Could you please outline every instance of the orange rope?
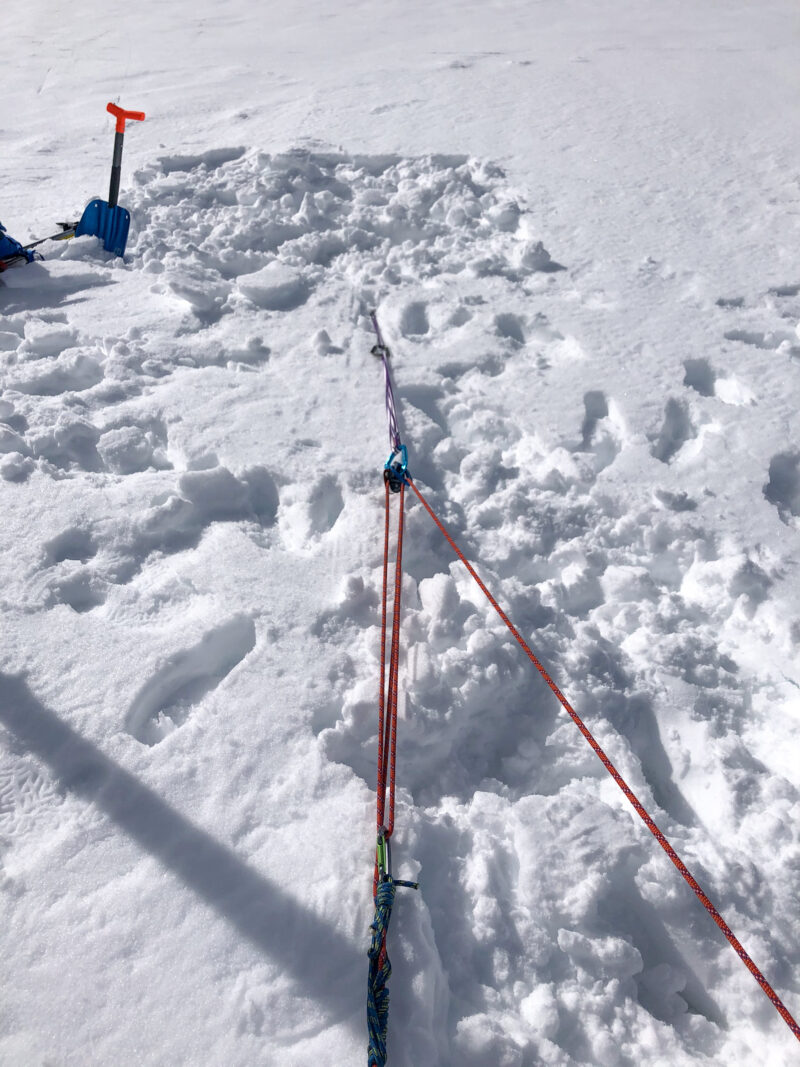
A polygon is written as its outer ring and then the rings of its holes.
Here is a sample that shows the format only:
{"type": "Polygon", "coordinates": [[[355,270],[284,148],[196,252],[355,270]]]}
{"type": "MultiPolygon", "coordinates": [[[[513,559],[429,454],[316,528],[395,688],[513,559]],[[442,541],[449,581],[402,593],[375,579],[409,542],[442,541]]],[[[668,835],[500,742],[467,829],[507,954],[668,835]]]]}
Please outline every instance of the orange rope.
{"type": "Polygon", "coordinates": [[[407,475],[408,483],[434,522],[516,640],[601,761],[667,855],[691,888],[797,1039],[800,1040],[800,1027],[766,979],[761,971],[743,947],[668,841],[614,766],[594,737],[505,613],[431,508],[411,478],[407,475]]]}
{"type": "MultiPolygon", "coordinates": [[[[400,639],[405,483],[400,486],[394,578],[392,621],[388,681],[386,677],[386,657],[390,514],[390,485],[386,479],[381,634],[380,678],[377,777],[377,833],[386,838],[390,838],[394,827],[398,688],[400,639]]],[[[378,866],[376,858],[373,893],[378,889],[378,866]]]]}
{"type": "Polygon", "coordinates": [[[379,832],[383,825],[385,798],[384,737],[385,729],[385,710],[386,706],[385,693],[386,639],[389,546],[390,524],[390,491],[388,482],[385,482],[385,518],[382,599],[379,712],[377,777],[377,824],[379,832]]]}

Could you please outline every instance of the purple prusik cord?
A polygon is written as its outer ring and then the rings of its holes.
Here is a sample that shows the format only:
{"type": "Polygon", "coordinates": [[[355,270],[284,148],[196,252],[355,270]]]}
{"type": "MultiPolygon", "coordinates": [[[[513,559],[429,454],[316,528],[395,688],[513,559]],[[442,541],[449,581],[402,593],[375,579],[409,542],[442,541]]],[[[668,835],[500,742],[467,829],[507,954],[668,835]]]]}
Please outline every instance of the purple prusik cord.
{"type": "Polygon", "coordinates": [[[401,444],[394,397],[388,361],[389,351],[383,340],[375,311],[370,311],[370,316],[377,339],[377,343],[372,350],[374,354],[382,359],[385,378],[385,398],[390,444],[392,454],[400,450],[401,444]]]}

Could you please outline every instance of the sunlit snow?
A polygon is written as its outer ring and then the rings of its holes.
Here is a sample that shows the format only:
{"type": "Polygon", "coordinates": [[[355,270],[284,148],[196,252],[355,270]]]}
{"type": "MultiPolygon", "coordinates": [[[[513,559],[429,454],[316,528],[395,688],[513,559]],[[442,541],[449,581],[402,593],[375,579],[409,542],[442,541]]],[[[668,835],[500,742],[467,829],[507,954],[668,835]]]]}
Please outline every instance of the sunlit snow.
{"type": "MultiPolygon", "coordinates": [[[[257,4],[4,1],[0,220],[20,242],[47,235],[107,190],[113,135],[108,100],[148,115],[126,131],[120,200],[133,214],[125,260],[106,254],[93,236],[42,245],[44,261],[0,273],[0,498],[2,502],[0,720],[1,1063],[16,1067],[165,1064],[288,1067],[366,1063],[366,954],[372,910],[386,411],[368,312],[376,307],[388,345],[410,471],[477,569],[795,1016],[800,1012],[800,594],[800,26],[796,3],[587,0],[257,4]]],[[[407,515],[394,863],[399,877],[420,879],[420,892],[399,892],[391,927],[391,1067],[488,1067],[790,1064],[798,1044],[412,496],[407,515]]]]}

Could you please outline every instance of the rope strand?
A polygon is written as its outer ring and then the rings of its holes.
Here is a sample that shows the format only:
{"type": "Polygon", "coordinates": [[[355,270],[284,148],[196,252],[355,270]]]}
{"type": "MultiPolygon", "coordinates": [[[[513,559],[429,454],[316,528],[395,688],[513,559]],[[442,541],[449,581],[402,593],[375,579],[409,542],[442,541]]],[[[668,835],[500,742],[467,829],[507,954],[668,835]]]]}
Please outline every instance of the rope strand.
{"type": "Polygon", "coordinates": [[[388,981],[391,975],[391,966],[385,947],[395,892],[394,882],[390,879],[380,883],[375,896],[375,917],[371,925],[372,937],[368,955],[370,959],[367,996],[368,1051],[368,1067],[385,1067],[387,1056],[387,1042],[389,999],[388,981]]]}
{"type": "Polygon", "coordinates": [[[373,886],[375,914],[372,926],[372,940],[368,953],[370,961],[367,993],[368,1053],[368,1067],[382,1067],[386,1064],[389,998],[388,982],[391,972],[386,943],[396,885],[417,889],[417,883],[393,879],[391,870],[390,841],[394,826],[397,731],[398,679],[399,673],[405,481],[400,482],[393,594],[392,619],[388,676],[386,670],[386,645],[387,641],[390,528],[390,505],[393,483],[388,471],[384,474],[385,488],[384,557],[383,562],[377,788],[377,842],[373,886]]]}
{"type": "MultiPolygon", "coordinates": [[[[386,836],[391,836],[394,826],[396,754],[397,742],[397,726],[401,607],[402,581],[402,560],[404,525],[404,507],[405,485],[401,485],[399,498],[398,536],[396,554],[392,634],[390,659],[388,700],[391,710],[388,723],[389,737],[388,756],[389,760],[388,791],[389,811],[384,823],[386,836]]],[[[384,761],[388,754],[384,746],[384,761]]]]}
{"type": "Polygon", "coordinates": [[[619,773],[609,758],[498,603],[436,515],[409,475],[408,483],[436,525],[518,643],[582,734],[652,834],[705,908],[797,1039],[800,1040],[800,1027],[758,967],[735,936],[721,915],[619,773]]]}
{"type": "Polygon", "coordinates": [[[377,778],[377,815],[378,831],[383,826],[385,798],[384,738],[385,726],[385,706],[386,634],[387,612],[388,572],[390,521],[390,491],[388,482],[385,482],[385,517],[382,597],[379,710],[377,778]]]}
{"type": "MultiPolygon", "coordinates": [[[[381,621],[380,685],[378,713],[377,808],[376,818],[378,834],[390,838],[394,827],[397,731],[402,579],[402,559],[404,531],[405,484],[400,489],[393,595],[392,620],[388,676],[386,670],[386,653],[388,613],[388,586],[391,495],[389,481],[386,479],[385,503],[384,552],[381,621]]],[[[376,857],[373,892],[378,888],[378,865],[376,857]]]]}
{"type": "Polygon", "coordinates": [[[383,339],[375,310],[369,313],[377,341],[372,350],[373,354],[381,358],[384,372],[385,396],[385,403],[389,434],[390,448],[392,452],[399,451],[401,444],[399,426],[389,365],[390,350],[383,339]]]}

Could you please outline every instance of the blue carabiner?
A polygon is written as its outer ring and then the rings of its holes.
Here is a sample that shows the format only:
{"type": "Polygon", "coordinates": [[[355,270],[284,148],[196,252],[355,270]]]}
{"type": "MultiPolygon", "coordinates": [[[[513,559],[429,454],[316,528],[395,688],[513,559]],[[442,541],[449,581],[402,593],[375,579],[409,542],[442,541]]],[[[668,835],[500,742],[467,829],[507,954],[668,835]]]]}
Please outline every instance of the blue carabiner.
{"type": "Polygon", "coordinates": [[[392,492],[399,492],[404,484],[408,484],[407,470],[408,466],[408,458],[406,445],[401,444],[398,449],[393,450],[385,464],[384,471],[384,478],[392,492]]]}

